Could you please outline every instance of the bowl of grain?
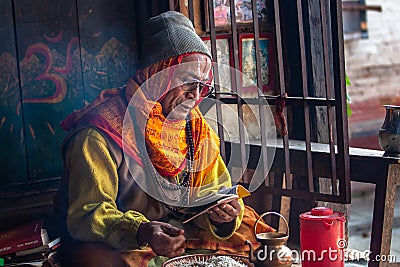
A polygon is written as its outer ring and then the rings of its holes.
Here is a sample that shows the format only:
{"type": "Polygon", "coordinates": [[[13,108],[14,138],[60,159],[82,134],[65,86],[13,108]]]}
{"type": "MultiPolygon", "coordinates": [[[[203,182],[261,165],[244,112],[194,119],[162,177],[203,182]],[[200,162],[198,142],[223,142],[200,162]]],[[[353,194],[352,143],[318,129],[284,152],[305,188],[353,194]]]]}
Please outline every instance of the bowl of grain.
{"type": "Polygon", "coordinates": [[[177,257],[170,259],[163,264],[163,267],[255,267],[246,257],[235,255],[211,254],[193,254],[191,255],[186,255],[177,257]]]}

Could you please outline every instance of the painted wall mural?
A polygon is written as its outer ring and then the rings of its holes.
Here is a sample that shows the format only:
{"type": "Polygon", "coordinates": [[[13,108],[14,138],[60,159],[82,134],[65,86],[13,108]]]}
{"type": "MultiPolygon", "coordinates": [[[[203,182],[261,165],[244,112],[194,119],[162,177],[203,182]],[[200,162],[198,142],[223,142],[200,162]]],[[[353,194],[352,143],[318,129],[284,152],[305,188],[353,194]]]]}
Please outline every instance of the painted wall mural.
{"type": "Polygon", "coordinates": [[[64,0],[57,1],[47,0],[9,0],[0,2],[0,12],[5,15],[0,18],[0,38],[5,41],[0,42],[0,146],[1,150],[0,157],[0,186],[20,183],[60,176],[61,168],[60,147],[65,134],[58,124],[66,115],[90,102],[104,89],[121,86],[125,84],[130,75],[134,74],[136,58],[136,39],[133,2],[121,0],[108,1],[104,0],[90,1],[64,0]]]}

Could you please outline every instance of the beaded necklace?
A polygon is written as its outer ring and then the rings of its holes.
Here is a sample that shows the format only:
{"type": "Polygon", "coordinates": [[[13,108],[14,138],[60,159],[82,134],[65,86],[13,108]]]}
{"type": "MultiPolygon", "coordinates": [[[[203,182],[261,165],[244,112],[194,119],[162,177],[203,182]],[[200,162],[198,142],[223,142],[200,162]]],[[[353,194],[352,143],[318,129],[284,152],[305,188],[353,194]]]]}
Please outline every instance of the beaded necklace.
{"type": "MultiPolygon", "coordinates": [[[[158,173],[151,162],[150,158],[146,155],[147,153],[145,147],[144,139],[140,142],[136,136],[136,141],[138,146],[139,152],[143,156],[141,157],[143,164],[144,169],[150,172],[151,176],[155,178],[156,184],[155,186],[160,196],[164,196],[172,201],[179,201],[182,205],[187,206],[189,202],[190,185],[192,180],[193,174],[194,149],[194,145],[192,133],[192,124],[191,126],[189,115],[187,116],[185,125],[186,141],[188,149],[186,155],[186,164],[184,177],[181,184],[178,183],[174,184],[168,181],[158,173]],[[175,198],[170,198],[166,192],[167,191],[178,193],[175,198]]],[[[182,207],[176,206],[171,206],[161,201],[166,208],[171,211],[177,211],[182,207]]],[[[137,137],[140,132],[138,130],[138,126],[133,122],[137,137]]]]}

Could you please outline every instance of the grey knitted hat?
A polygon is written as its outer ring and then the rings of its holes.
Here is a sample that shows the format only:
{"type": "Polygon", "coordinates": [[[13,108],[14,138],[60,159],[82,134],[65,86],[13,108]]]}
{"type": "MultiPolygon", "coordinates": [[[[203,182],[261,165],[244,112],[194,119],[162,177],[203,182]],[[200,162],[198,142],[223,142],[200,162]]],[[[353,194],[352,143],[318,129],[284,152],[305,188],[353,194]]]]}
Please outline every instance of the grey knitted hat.
{"type": "Polygon", "coordinates": [[[211,54],[208,48],[198,35],[196,33],[191,21],[181,13],[173,11],[168,11],[157,16],[151,18],[145,23],[144,30],[144,36],[142,42],[141,62],[140,67],[143,68],[160,61],[169,58],[183,54],[193,52],[197,52],[205,54],[211,58],[211,54]]]}

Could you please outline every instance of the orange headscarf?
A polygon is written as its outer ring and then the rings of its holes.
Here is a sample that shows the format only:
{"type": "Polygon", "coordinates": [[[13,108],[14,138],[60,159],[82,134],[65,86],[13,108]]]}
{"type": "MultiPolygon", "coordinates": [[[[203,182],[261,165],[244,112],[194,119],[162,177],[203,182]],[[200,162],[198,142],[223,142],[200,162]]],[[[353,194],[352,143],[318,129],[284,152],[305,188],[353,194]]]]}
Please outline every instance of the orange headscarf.
{"type": "MultiPolygon", "coordinates": [[[[91,104],[69,115],[60,125],[66,130],[70,130],[78,125],[89,124],[94,126],[114,140],[124,151],[143,167],[143,164],[136,139],[145,136],[145,141],[147,152],[155,169],[164,177],[173,177],[180,173],[185,166],[187,149],[185,127],[185,120],[179,121],[168,121],[163,114],[161,105],[158,101],[163,97],[170,88],[170,80],[174,70],[172,67],[181,63],[188,54],[167,59],[137,71],[134,77],[130,78],[124,91],[116,88],[103,91],[91,104]],[[124,115],[131,116],[129,121],[134,121],[139,129],[143,130],[143,134],[135,132],[134,127],[123,127],[124,115]],[[170,73],[159,79],[149,79],[157,73],[168,68],[170,73]],[[127,112],[128,106],[133,106],[133,112],[127,112]],[[140,87],[146,82],[145,90],[140,87]]],[[[190,114],[194,147],[195,177],[192,181],[191,186],[198,187],[202,185],[206,174],[213,166],[219,153],[219,138],[206,122],[199,109],[195,107],[190,114]]]]}

